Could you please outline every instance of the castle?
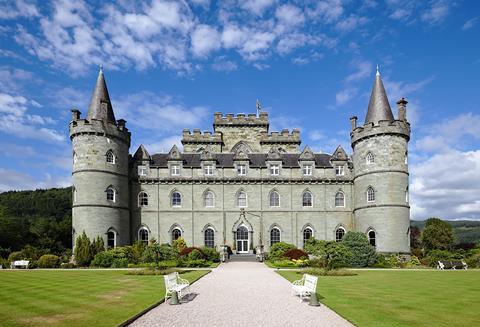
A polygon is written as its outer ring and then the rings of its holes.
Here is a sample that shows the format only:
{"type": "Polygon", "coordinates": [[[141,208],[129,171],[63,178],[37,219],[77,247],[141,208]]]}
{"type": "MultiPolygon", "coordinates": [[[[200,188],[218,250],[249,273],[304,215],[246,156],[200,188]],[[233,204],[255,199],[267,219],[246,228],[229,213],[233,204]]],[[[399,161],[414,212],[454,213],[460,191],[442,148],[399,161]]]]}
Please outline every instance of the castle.
{"type": "Polygon", "coordinates": [[[103,74],[100,69],[86,117],[82,119],[79,110],[73,109],[69,127],[73,150],[73,240],[84,231],[91,238],[101,236],[110,248],[140,241],[146,243],[154,239],[160,243],[169,243],[182,236],[189,246],[210,246],[229,245],[238,253],[249,253],[259,245],[264,245],[267,251],[272,244],[283,241],[302,247],[308,238],[340,241],[348,230],[360,231],[365,234],[378,251],[384,253],[409,253],[408,146],[410,126],[406,118],[406,100],[399,99],[397,120],[393,116],[380,75],[377,71],[364,124],[357,127],[357,117],[351,117],[351,144],[354,152],[350,158],[340,145],[332,154],[314,153],[308,146],[301,148],[300,130],[269,132],[269,116],[265,111],[254,114],[214,114],[213,132],[183,129],[182,151],[174,145],[169,152],[150,155],[145,146],[140,146],[132,157],[129,153],[131,135],[123,119],[116,120],[103,74]]]}

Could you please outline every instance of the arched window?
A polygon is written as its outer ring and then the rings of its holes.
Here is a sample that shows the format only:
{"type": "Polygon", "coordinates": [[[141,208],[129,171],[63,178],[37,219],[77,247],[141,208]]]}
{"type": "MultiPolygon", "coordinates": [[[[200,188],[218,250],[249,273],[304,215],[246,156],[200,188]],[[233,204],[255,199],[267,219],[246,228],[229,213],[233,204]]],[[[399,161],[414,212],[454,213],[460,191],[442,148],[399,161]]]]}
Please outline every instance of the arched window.
{"type": "Polygon", "coordinates": [[[72,197],[73,203],[77,202],[76,201],[77,195],[77,191],[75,187],[72,187],[72,192],[73,190],[72,194],[73,192],[72,197]]]}
{"type": "Polygon", "coordinates": [[[181,193],[177,191],[174,191],[171,196],[171,205],[174,206],[178,207],[181,206],[182,198],[181,193]]]}
{"type": "Polygon", "coordinates": [[[148,199],[149,197],[147,193],[142,191],[142,192],[139,193],[138,198],[138,206],[141,207],[148,206],[148,199]]]}
{"type": "Polygon", "coordinates": [[[408,162],[408,151],[406,151],[405,154],[405,163],[407,166],[408,162]]]}
{"type": "Polygon", "coordinates": [[[409,200],[409,188],[407,185],[405,192],[405,200],[408,204],[409,200]]]}
{"type": "Polygon", "coordinates": [[[309,191],[305,191],[302,196],[302,206],[305,207],[311,207],[313,206],[312,195],[309,191]]]}
{"type": "Polygon", "coordinates": [[[303,231],[303,246],[305,246],[305,245],[308,240],[309,239],[313,237],[313,229],[310,227],[305,227],[303,231]]]}
{"type": "Polygon", "coordinates": [[[343,192],[340,191],[336,193],[335,198],[335,207],[344,207],[345,205],[345,196],[343,192]]]}
{"type": "Polygon", "coordinates": [[[107,233],[107,248],[115,248],[116,246],[116,236],[117,236],[115,231],[111,230],[110,229],[107,233]]]}
{"type": "Polygon", "coordinates": [[[110,186],[110,187],[107,188],[106,193],[107,201],[114,202],[116,201],[116,192],[114,188],[110,186]]]}
{"type": "Polygon", "coordinates": [[[139,229],[138,240],[141,242],[146,245],[148,245],[149,237],[149,233],[147,228],[146,227],[142,227],[139,229]]]}
{"type": "Polygon", "coordinates": [[[74,150],[73,153],[73,164],[76,164],[77,162],[77,158],[78,160],[76,152],[74,150]]]}
{"type": "Polygon", "coordinates": [[[280,242],[280,236],[281,232],[279,228],[277,227],[275,227],[271,229],[270,234],[270,246],[274,245],[276,243],[280,242]]]}
{"type": "Polygon", "coordinates": [[[174,228],[171,233],[172,235],[172,242],[176,240],[181,237],[182,237],[182,231],[177,227],[178,228],[174,228]]]}
{"type": "Polygon", "coordinates": [[[375,248],[376,244],[376,235],[374,230],[370,230],[368,233],[368,237],[370,245],[374,246],[375,248]]]}
{"type": "Polygon", "coordinates": [[[112,150],[108,150],[110,151],[107,151],[106,156],[106,162],[111,164],[115,164],[115,156],[112,150]]]}
{"type": "Polygon", "coordinates": [[[214,228],[207,228],[204,232],[204,238],[205,246],[210,248],[214,248],[215,247],[214,234],[215,233],[213,229],[214,228]]]}
{"type": "Polygon", "coordinates": [[[368,187],[367,192],[367,202],[375,202],[375,192],[373,188],[372,187],[368,187]]]}
{"type": "Polygon", "coordinates": [[[272,191],[269,196],[270,207],[279,207],[280,205],[280,197],[278,192],[276,191],[272,191]]]}
{"type": "Polygon", "coordinates": [[[241,191],[237,193],[237,206],[240,207],[247,207],[247,194],[243,191],[241,191]]]}
{"type": "Polygon", "coordinates": [[[375,162],[375,158],[373,154],[370,152],[368,152],[366,156],[366,163],[369,164],[373,164],[375,162]]]}
{"type": "Polygon", "coordinates": [[[346,232],[344,228],[342,227],[338,227],[335,233],[335,238],[336,242],[341,242],[346,232]]]}
{"type": "Polygon", "coordinates": [[[211,191],[206,191],[204,194],[204,206],[207,207],[214,207],[214,193],[211,191]]]}

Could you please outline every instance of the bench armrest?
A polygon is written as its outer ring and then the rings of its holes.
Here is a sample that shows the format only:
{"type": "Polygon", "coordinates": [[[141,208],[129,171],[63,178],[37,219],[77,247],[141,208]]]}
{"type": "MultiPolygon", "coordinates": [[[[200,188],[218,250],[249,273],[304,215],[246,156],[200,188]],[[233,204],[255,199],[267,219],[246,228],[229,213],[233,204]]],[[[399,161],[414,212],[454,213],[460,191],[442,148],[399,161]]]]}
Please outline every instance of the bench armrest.
{"type": "Polygon", "coordinates": [[[292,282],[292,285],[299,286],[303,286],[304,282],[304,280],[302,279],[300,280],[296,280],[292,282]]]}
{"type": "Polygon", "coordinates": [[[188,280],[180,278],[181,277],[177,277],[177,284],[189,285],[190,284],[188,280]]]}

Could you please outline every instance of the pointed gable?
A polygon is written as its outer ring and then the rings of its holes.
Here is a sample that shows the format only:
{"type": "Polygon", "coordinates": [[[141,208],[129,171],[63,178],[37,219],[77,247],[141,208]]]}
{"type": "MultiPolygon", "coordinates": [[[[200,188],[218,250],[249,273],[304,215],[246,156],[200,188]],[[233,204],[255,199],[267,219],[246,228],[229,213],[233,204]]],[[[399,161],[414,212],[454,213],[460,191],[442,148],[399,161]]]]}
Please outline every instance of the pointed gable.
{"type": "Polygon", "coordinates": [[[336,149],[331,158],[332,161],[346,161],[348,160],[348,156],[344,149],[339,145],[336,149]]]}
{"type": "Polygon", "coordinates": [[[215,158],[211,151],[210,147],[207,147],[207,148],[203,150],[200,156],[201,161],[214,161],[215,159],[215,158]]]}
{"type": "Polygon", "coordinates": [[[304,149],[302,152],[299,157],[299,161],[313,161],[315,158],[313,151],[307,146],[306,145],[304,149]]]}
{"type": "Polygon", "coordinates": [[[370,123],[378,124],[380,120],[394,121],[394,118],[392,112],[384,87],[380,74],[377,67],[377,71],[371,94],[366,117],[365,124],[370,123]]]}
{"type": "Polygon", "coordinates": [[[100,69],[96,84],[94,89],[92,95],[88,110],[87,119],[90,120],[94,119],[98,120],[102,120],[114,123],[116,122],[108,91],[104,76],[102,68],[100,69]]]}
{"type": "Polygon", "coordinates": [[[134,159],[138,161],[149,161],[151,158],[148,152],[144,146],[143,145],[143,144],[139,146],[139,147],[135,153],[134,155],[134,159]]]}
{"type": "Polygon", "coordinates": [[[274,146],[272,147],[271,147],[267,155],[267,160],[276,161],[282,160],[282,158],[278,148],[274,146]]]}
{"type": "Polygon", "coordinates": [[[169,152],[167,156],[167,160],[171,160],[173,161],[178,160],[182,160],[181,152],[180,151],[176,145],[173,145],[173,146],[169,152]]]}

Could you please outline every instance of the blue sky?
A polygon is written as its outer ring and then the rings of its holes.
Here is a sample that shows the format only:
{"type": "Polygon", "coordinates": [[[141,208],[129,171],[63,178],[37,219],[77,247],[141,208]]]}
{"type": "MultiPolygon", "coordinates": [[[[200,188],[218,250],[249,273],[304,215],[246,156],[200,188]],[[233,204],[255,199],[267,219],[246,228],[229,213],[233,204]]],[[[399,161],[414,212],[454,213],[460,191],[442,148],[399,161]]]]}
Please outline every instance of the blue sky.
{"type": "Polygon", "coordinates": [[[480,4],[476,1],[412,1],[408,0],[322,1],[278,1],[274,0],[214,1],[205,0],[177,1],[156,0],[133,4],[129,1],[0,1],[0,191],[70,185],[71,150],[67,127],[72,106],[85,113],[99,67],[103,65],[116,117],[125,118],[133,136],[131,153],[143,142],[151,153],[167,150],[180,140],[182,128],[210,130],[214,111],[254,113],[257,97],[269,113],[273,130],[298,127],[302,132],[303,145],[309,145],[317,151],[331,153],[339,143],[349,152],[349,117],[356,114],[363,124],[376,65],[379,65],[392,108],[396,115],[395,102],[402,96],[408,99],[408,116],[413,129],[410,145],[410,188],[413,219],[423,219],[433,216],[452,219],[480,219],[480,115],[478,95],[480,83],[480,4]]]}

